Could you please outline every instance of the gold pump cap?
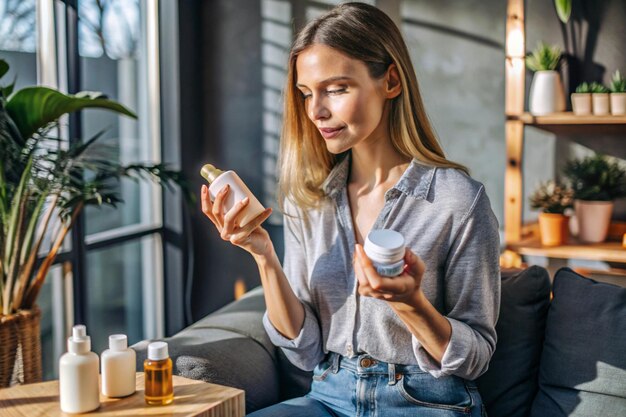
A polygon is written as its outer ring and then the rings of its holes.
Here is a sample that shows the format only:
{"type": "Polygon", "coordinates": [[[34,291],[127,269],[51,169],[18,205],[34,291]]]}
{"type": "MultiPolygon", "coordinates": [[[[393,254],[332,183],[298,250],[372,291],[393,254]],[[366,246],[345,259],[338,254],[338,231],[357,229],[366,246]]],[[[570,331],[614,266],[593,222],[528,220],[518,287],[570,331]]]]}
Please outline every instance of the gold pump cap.
{"type": "Polygon", "coordinates": [[[209,164],[205,164],[202,168],[200,174],[210,183],[211,183],[219,176],[223,173],[223,171],[214,167],[213,165],[209,164]]]}

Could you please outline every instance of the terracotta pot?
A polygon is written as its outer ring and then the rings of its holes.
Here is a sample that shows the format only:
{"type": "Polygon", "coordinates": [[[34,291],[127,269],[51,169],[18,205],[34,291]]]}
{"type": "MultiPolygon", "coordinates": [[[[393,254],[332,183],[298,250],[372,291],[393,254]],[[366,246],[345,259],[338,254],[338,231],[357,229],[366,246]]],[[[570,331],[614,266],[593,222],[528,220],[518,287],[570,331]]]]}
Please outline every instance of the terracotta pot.
{"type": "Polygon", "coordinates": [[[626,115],[626,93],[610,93],[610,100],[611,114],[616,115],[626,115]]]}
{"type": "Polygon", "coordinates": [[[591,93],[572,93],[571,96],[572,107],[574,114],[579,115],[587,115],[591,114],[592,105],[591,102],[591,93]]]}
{"type": "Polygon", "coordinates": [[[532,114],[539,115],[543,115],[557,112],[561,112],[565,110],[565,99],[562,82],[559,73],[555,71],[538,71],[534,73],[529,95],[529,110],[532,114]]]}
{"type": "Polygon", "coordinates": [[[609,104],[609,93],[592,93],[592,107],[594,115],[608,115],[610,107],[609,104]]]}
{"type": "Polygon", "coordinates": [[[19,383],[29,383],[40,382],[42,378],[42,366],[40,332],[40,326],[41,312],[37,306],[30,310],[21,310],[14,314],[6,315],[0,315],[0,388],[7,387],[19,383]]]}
{"type": "Polygon", "coordinates": [[[610,223],[613,207],[613,201],[594,201],[574,200],[574,206],[578,223],[578,239],[584,242],[595,243],[603,242],[606,238],[610,223]]]}
{"type": "Polygon", "coordinates": [[[569,218],[563,214],[551,213],[539,213],[539,224],[541,243],[545,246],[554,246],[561,245],[567,242],[569,235],[569,218]]]}

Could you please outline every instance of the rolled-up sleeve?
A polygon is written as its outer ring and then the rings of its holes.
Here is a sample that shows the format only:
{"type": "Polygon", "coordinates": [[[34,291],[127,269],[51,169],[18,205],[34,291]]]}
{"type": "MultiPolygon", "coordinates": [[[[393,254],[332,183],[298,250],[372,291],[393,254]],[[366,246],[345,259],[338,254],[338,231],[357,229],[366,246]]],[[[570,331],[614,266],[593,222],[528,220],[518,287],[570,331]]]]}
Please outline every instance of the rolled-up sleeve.
{"type": "Polygon", "coordinates": [[[497,339],[495,325],[498,317],[500,300],[499,244],[498,225],[483,187],[481,187],[471,207],[454,238],[445,266],[445,316],[450,323],[452,330],[451,337],[440,364],[429,355],[416,338],[412,337],[413,349],[420,368],[436,377],[454,375],[471,380],[476,379],[487,370],[489,361],[495,349],[497,339]]]}
{"type": "Polygon", "coordinates": [[[281,348],[290,362],[299,368],[308,371],[313,370],[317,364],[325,357],[322,348],[322,337],[319,322],[311,300],[308,282],[308,273],[306,263],[306,254],[302,239],[302,232],[300,220],[289,216],[284,216],[284,223],[285,255],[284,257],[283,269],[293,291],[303,305],[305,313],[303,326],[296,338],[288,339],[273,326],[266,311],[263,318],[264,327],[270,339],[274,345],[281,348]]]}

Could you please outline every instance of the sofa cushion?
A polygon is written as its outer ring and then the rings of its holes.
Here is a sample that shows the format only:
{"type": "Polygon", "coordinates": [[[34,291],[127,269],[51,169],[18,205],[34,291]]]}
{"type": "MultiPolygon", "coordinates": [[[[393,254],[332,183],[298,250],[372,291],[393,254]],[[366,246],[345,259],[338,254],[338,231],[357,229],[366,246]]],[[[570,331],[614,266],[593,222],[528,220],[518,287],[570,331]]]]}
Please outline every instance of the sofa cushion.
{"type": "Polygon", "coordinates": [[[546,319],[550,298],[550,280],[546,270],[536,265],[524,270],[502,270],[502,292],[500,313],[496,328],[498,338],[495,352],[490,362],[488,371],[477,380],[478,387],[490,417],[525,417],[529,415],[533,399],[537,391],[537,379],[546,319]]]}
{"type": "Polygon", "coordinates": [[[532,417],[585,416],[626,416],[626,289],[610,284],[600,283],[579,275],[567,268],[562,268],[555,276],[553,287],[553,299],[548,316],[539,376],[539,390],[532,407],[532,417]]]}

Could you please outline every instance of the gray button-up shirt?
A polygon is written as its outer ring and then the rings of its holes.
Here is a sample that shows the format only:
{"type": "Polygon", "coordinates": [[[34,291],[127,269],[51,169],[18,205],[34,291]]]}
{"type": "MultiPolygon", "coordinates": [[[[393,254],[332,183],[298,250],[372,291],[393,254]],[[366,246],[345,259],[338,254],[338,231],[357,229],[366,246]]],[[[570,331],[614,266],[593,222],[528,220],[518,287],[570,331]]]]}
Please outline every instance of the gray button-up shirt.
{"type": "Polygon", "coordinates": [[[417,365],[434,376],[454,375],[473,380],[486,371],[496,344],[495,326],[499,310],[500,294],[498,225],[483,186],[457,169],[430,167],[414,159],[396,185],[386,192],[384,206],[372,229],[391,229],[402,233],[408,247],[424,261],[426,268],[421,285],[426,297],[451,324],[452,335],[440,365],[431,357],[385,301],[359,295],[352,261],[356,242],[346,187],[349,170],[350,158],[346,158],[333,169],[324,185],[328,198],[320,208],[307,211],[307,220],[300,208],[286,202],[284,271],[295,293],[305,306],[305,321],[300,333],[294,340],[287,339],[277,331],[265,313],[264,325],[272,343],[282,348],[289,360],[302,369],[311,370],[331,351],[347,356],[366,353],[379,360],[396,364],[417,365]]]}

